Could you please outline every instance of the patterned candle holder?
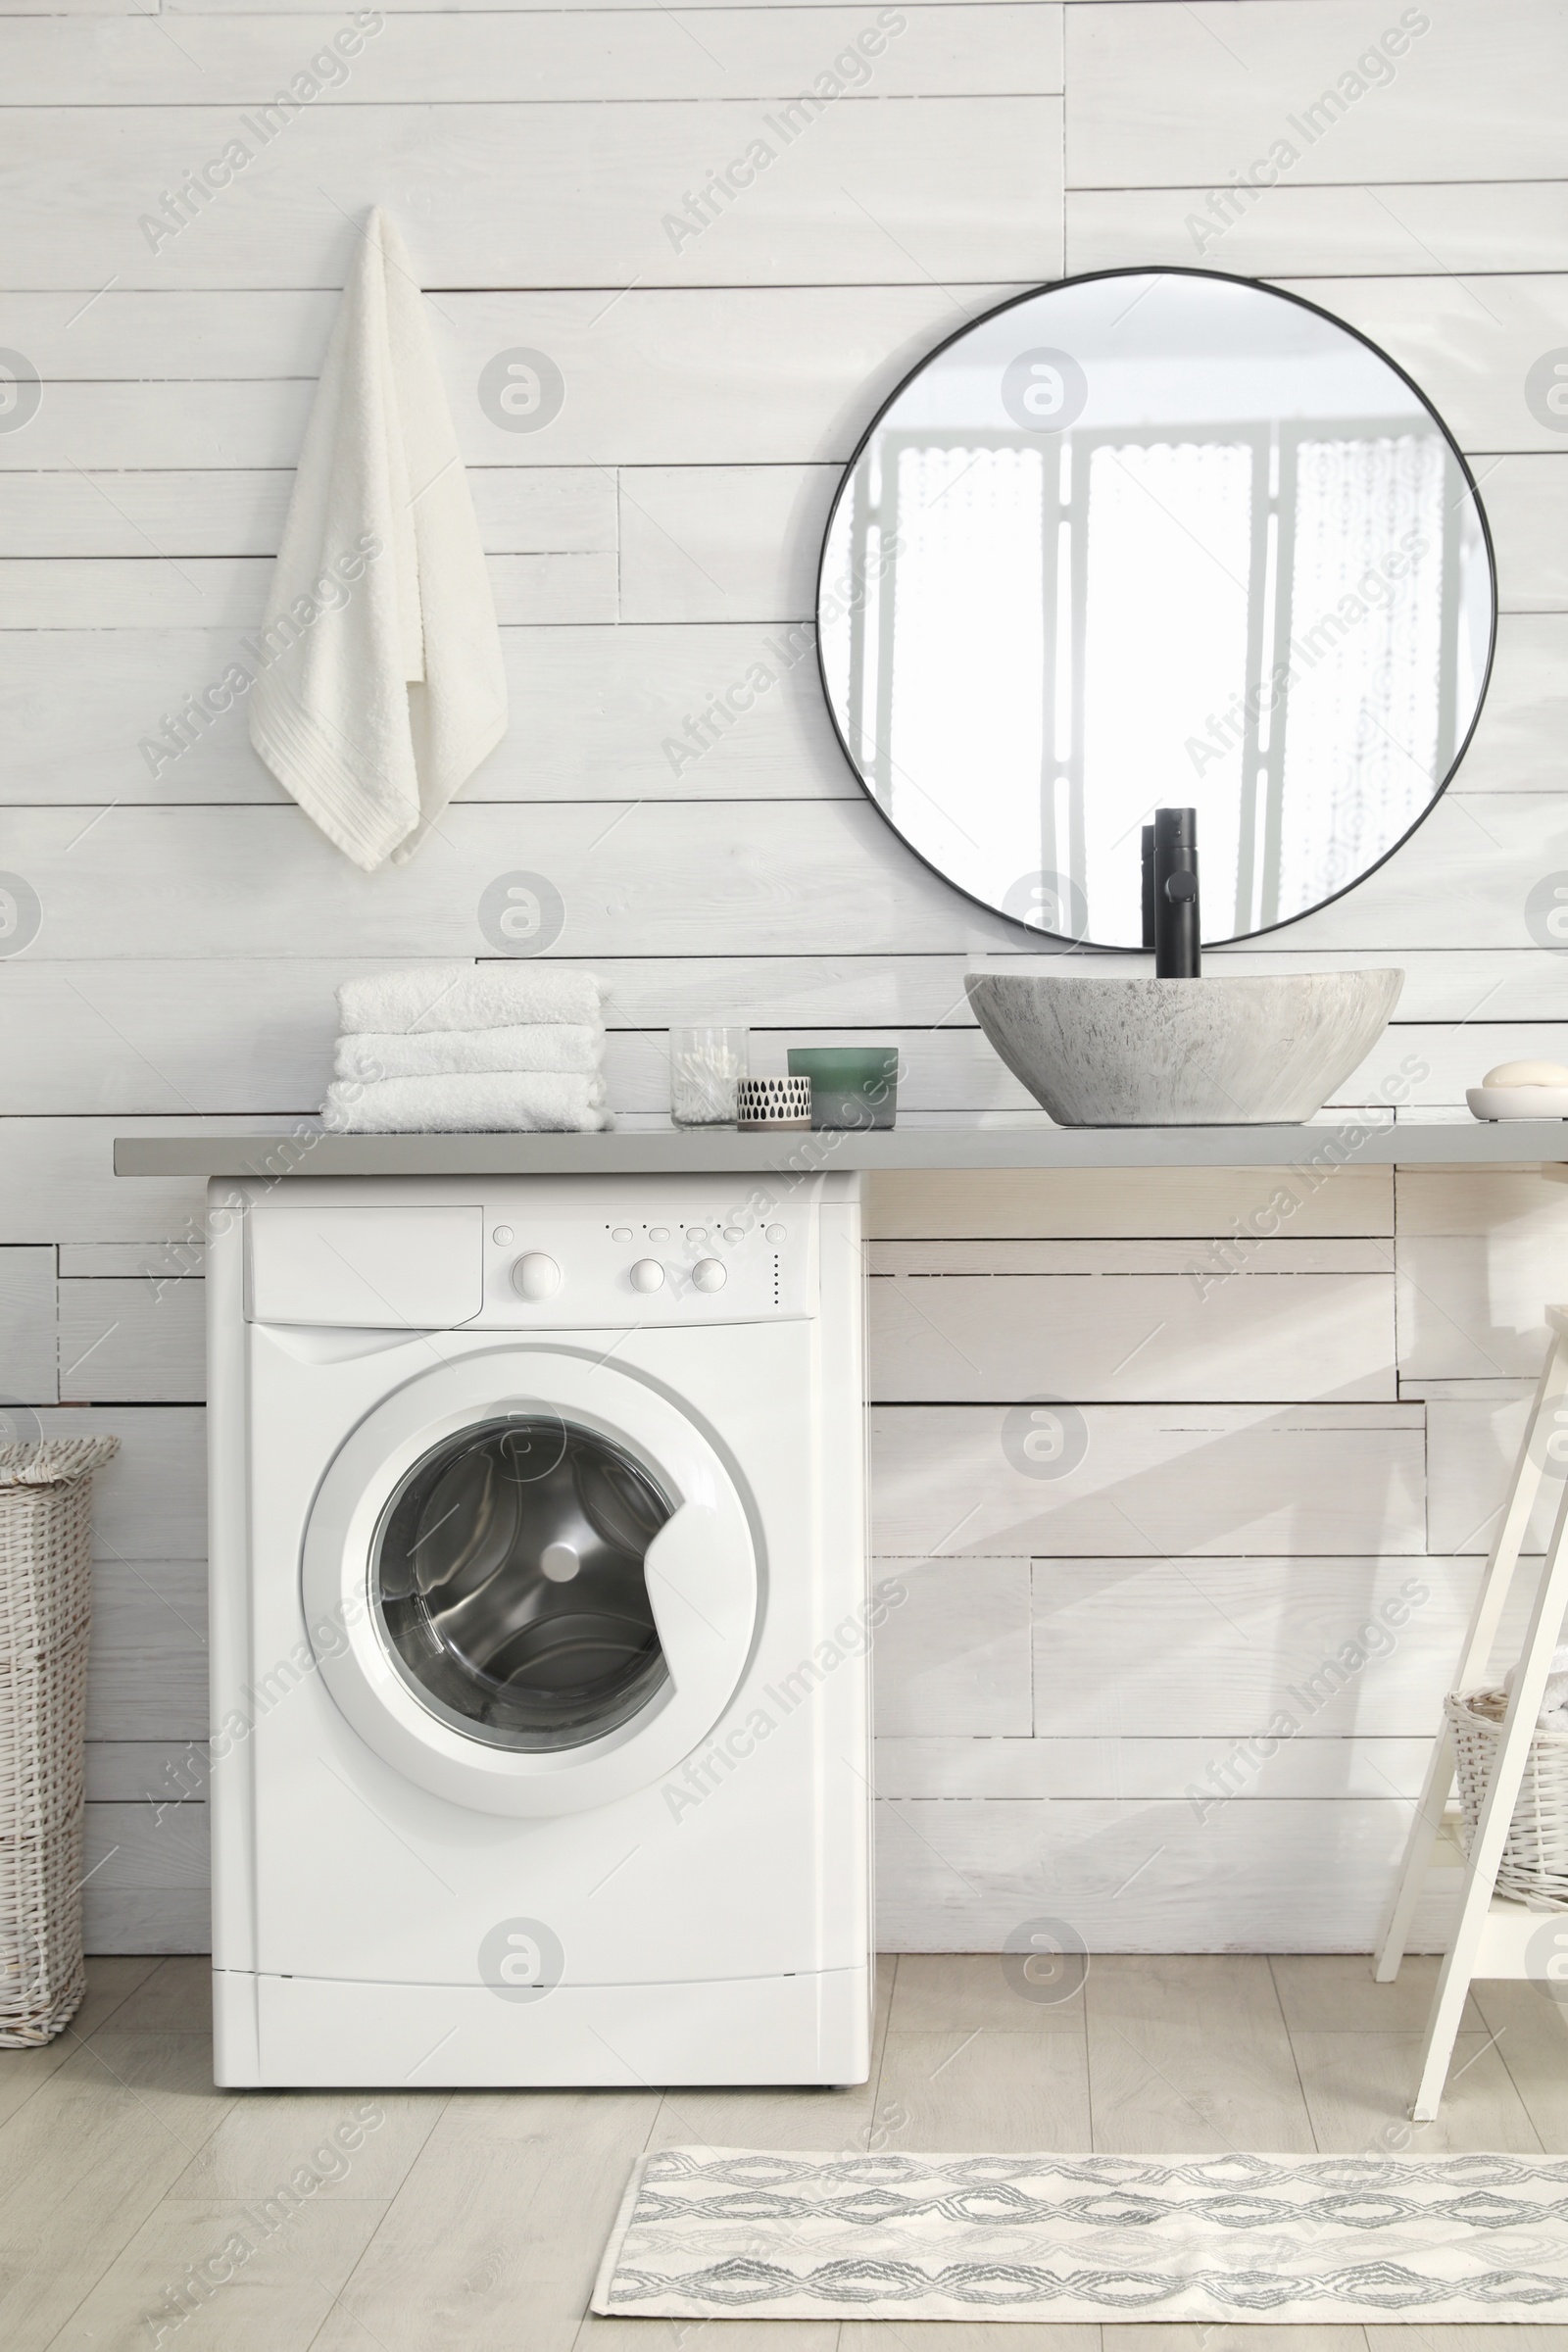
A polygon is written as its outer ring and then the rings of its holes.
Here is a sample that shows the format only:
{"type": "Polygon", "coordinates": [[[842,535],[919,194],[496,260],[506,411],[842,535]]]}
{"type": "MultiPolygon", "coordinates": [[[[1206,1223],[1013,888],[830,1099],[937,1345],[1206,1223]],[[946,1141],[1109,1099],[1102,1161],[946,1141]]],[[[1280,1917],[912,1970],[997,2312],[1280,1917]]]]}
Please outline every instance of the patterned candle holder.
{"type": "Polygon", "coordinates": [[[809,1128],[811,1109],[810,1080],[800,1077],[761,1077],[743,1080],[738,1090],[737,1124],[741,1129],[775,1128],[809,1128]]]}

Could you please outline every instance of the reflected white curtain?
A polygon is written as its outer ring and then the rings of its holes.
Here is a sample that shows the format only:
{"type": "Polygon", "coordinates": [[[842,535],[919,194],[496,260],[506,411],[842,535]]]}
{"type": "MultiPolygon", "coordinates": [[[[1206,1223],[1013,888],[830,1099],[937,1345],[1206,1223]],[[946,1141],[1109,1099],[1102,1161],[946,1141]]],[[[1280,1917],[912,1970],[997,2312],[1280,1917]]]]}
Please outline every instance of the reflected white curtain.
{"type": "Polygon", "coordinates": [[[1285,743],[1279,912],[1289,916],[1341,890],[1417,820],[1452,756],[1439,740],[1444,694],[1444,598],[1433,591],[1444,562],[1446,452],[1438,434],[1304,441],[1299,447],[1291,604],[1293,670],[1285,743]],[[1390,558],[1420,549],[1397,579],[1390,577],[1390,558]]]}
{"type": "Polygon", "coordinates": [[[1087,892],[1099,936],[1124,940],[1141,937],[1141,827],[1156,805],[1196,807],[1204,900],[1217,911],[1235,905],[1243,771],[1240,741],[1224,749],[1209,741],[1209,727],[1246,690],[1254,460],[1250,444],[1206,441],[1099,446],[1092,453],[1089,474],[1083,742],[1087,892]],[[1199,746],[1171,762],[1176,739],[1199,746]]]}
{"type": "Polygon", "coordinates": [[[1042,759],[1045,745],[1048,649],[1045,641],[1043,568],[1044,458],[1038,448],[913,448],[899,452],[896,514],[900,542],[887,790],[893,820],[967,886],[998,897],[1040,862],[1042,759]]]}

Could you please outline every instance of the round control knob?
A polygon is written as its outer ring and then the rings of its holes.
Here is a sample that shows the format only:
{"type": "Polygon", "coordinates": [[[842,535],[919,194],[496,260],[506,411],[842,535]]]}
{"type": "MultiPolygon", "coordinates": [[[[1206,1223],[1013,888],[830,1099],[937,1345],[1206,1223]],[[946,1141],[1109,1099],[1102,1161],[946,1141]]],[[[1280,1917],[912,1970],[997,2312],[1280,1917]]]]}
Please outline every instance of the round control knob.
{"type": "Polygon", "coordinates": [[[630,1269],[630,1280],[633,1288],[641,1293],[652,1293],[662,1287],[664,1280],[664,1270],[662,1264],[655,1259],[645,1258],[635,1262],[630,1269]]]}
{"type": "Polygon", "coordinates": [[[533,1301],[543,1300],[553,1296],[561,1286],[562,1274],[559,1264],[547,1253],[529,1252],[517,1259],[512,1270],[512,1285],[523,1298],[533,1301]]]}
{"type": "Polygon", "coordinates": [[[713,1293],[723,1288],[727,1279],[725,1266],[714,1258],[704,1258],[693,1267],[692,1280],[694,1288],[703,1293],[713,1293]]]}

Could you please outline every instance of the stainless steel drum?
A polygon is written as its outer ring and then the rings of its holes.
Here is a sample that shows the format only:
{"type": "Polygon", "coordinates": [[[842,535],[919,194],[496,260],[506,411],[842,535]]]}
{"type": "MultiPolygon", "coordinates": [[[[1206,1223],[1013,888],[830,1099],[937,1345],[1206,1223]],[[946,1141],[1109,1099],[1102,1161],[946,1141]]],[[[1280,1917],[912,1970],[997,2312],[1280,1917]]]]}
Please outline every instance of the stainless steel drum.
{"type": "Polygon", "coordinates": [[[642,1464],[596,1431],[548,1415],[487,1422],[462,1431],[423,1456],[405,1477],[383,1515],[372,1554],[372,1594],[390,1653],[424,1704],[475,1738],[519,1749],[565,1748],[603,1737],[648,1705],[669,1679],[644,1575],[647,1547],[673,1512],[642,1464]]]}

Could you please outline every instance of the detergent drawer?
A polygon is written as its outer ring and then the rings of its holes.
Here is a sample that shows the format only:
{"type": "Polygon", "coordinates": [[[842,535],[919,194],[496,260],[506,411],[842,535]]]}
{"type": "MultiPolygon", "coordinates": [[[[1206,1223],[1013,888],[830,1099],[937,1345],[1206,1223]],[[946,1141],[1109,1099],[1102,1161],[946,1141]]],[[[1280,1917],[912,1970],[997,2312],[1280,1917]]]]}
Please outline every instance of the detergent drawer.
{"type": "Polygon", "coordinates": [[[258,1203],[248,1213],[246,1317],[257,1322],[365,1328],[453,1329],[476,1315],[484,1301],[483,1208],[477,1204],[411,1203],[387,1206],[258,1203]]]}

